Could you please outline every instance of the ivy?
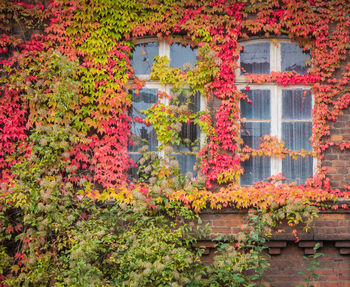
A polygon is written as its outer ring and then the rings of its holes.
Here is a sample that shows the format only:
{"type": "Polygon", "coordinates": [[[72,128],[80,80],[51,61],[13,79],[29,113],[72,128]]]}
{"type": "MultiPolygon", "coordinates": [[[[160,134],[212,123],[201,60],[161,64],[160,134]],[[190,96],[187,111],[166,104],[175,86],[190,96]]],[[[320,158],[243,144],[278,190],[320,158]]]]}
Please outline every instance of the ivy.
{"type": "MultiPolygon", "coordinates": [[[[196,283],[198,273],[189,275],[189,264],[182,256],[191,254],[189,245],[184,246],[180,239],[186,233],[180,226],[170,231],[166,226],[169,222],[158,209],[167,214],[179,204],[198,212],[207,207],[218,209],[225,207],[244,208],[253,207],[267,215],[292,204],[297,211],[286,215],[292,223],[301,222],[299,213],[304,212],[312,218],[311,206],[323,207],[321,202],[349,196],[347,185],[343,193],[331,187],[326,168],[322,162],[324,153],[331,147],[337,146],[341,151],[350,149],[350,143],[330,136],[330,127],[349,106],[349,44],[350,6],[342,0],[236,1],[208,0],[120,1],[108,0],[76,1],[53,0],[31,3],[16,1],[0,1],[0,200],[0,270],[12,285],[30,284],[86,286],[90,284],[149,284],[148,277],[132,281],[135,271],[128,269],[128,260],[142,256],[134,244],[142,244],[145,238],[157,234],[163,245],[158,255],[163,258],[175,241],[178,249],[174,256],[174,264],[155,271],[148,266],[153,259],[138,264],[160,282],[187,284],[173,270],[180,269],[196,283]],[[247,98],[236,86],[235,71],[240,68],[238,60],[241,49],[240,41],[265,36],[273,41],[281,36],[297,43],[306,51],[312,51],[307,75],[301,75],[295,72],[272,72],[267,75],[245,75],[250,84],[272,83],[280,86],[309,85],[314,96],[312,152],[289,150],[274,137],[265,136],[257,150],[244,146],[240,134],[240,100],[247,98]],[[130,61],[136,38],[150,36],[171,43],[175,41],[198,48],[198,57],[195,67],[169,68],[169,59],[157,58],[152,68],[152,79],[173,87],[174,94],[161,94],[170,104],[157,103],[144,112],[147,119],[139,121],[153,127],[157,133],[161,154],[143,152],[139,181],[129,179],[128,171],[134,164],[128,154],[131,120],[129,113],[132,103],[131,89],[140,90],[144,83],[135,76],[130,61]],[[288,155],[294,158],[311,156],[318,159],[317,173],[302,185],[281,183],[283,175],[273,175],[268,182],[259,182],[249,187],[239,186],[239,179],[243,172],[241,163],[249,158],[260,155],[283,158],[288,155]],[[193,122],[206,134],[206,142],[198,152],[197,176],[183,176],[172,157],[173,147],[183,143],[179,134],[182,125],[193,122]],[[217,110],[190,111],[191,95],[200,94],[210,106],[213,100],[219,102],[217,110]],[[117,224],[116,214],[122,216],[128,228],[110,231],[117,224]],[[116,203],[103,212],[91,199],[105,205],[112,199],[116,203]],[[124,269],[126,274],[104,274],[104,268],[124,269]],[[157,214],[152,220],[137,213],[139,208],[149,216],[157,214]],[[190,91],[184,103],[178,97],[186,91],[190,91]],[[16,252],[9,248],[14,241],[16,252]],[[295,206],[295,202],[301,202],[303,207],[295,206]],[[111,253],[115,247],[120,254],[111,253]],[[131,253],[122,253],[130,247],[131,253]],[[58,276],[60,268],[65,271],[58,276]]],[[[235,268],[242,263],[231,248],[229,258],[221,258],[235,268]]],[[[202,271],[216,278],[225,278],[212,270],[202,271]]],[[[156,249],[154,241],[144,248],[156,249]]],[[[247,280],[235,273],[235,280],[247,280]]],[[[187,209],[176,214],[181,217],[187,209]]]]}

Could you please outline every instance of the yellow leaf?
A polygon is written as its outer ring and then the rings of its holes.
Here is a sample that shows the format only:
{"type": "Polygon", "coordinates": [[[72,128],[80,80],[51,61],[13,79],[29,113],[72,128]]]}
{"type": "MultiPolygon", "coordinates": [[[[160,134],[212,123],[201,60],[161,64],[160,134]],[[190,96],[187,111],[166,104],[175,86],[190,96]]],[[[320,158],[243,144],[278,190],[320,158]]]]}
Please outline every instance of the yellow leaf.
{"type": "Polygon", "coordinates": [[[18,265],[15,265],[11,266],[11,272],[15,273],[16,274],[17,274],[20,268],[18,265]]]}

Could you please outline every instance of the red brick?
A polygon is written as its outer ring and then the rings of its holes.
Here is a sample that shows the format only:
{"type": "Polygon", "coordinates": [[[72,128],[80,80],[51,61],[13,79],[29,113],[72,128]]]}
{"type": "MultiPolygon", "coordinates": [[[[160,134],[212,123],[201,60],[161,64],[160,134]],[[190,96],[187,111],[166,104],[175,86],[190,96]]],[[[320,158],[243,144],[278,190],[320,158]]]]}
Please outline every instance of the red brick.
{"type": "Polygon", "coordinates": [[[340,248],[339,252],[340,252],[341,255],[350,255],[350,248],[340,248]]]}
{"type": "Polygon", "coordinates": [[[280,255],[281,253],[281,248],[269,248],[268,250],[270,255],[280,255]]]}
{"type": "Polygon", "coordinates": [[[336,168],[332,167],[328,167],[328,172],[333,174],[336,173],[337,169],[336,171],[336,168]]]}
{"type": "Polygon", "coordinates": [[[332,162],[332,166],[335,167],[341,167],[346,166],[346,162],[341,160],[335,160],[332,162]]]}
{"type": "MultiPolygon", "coordinates": [[[[327,214],[321,214],[320,217],[321,220],[333,220],[331,219],[336,220],[340,220],[341,218],[341,220],[345,219],[345,214],[343,213],[329,213],[327,214]]],[[[350,220],[349,218],[348,220],[350,220]]]]}
{"type": "Polygon", "coordinates": [[[338,141],[342,141],[343,140],[343,136],[341,135],[332,135],[331,137],[331,141],[337,142],[338,141]]]}
{"type": "Polygon", "coordinates": [[[269,241],[268,243],[267,241],[267,246],[271,248],[274,247],[283,248],[287,246],[287,242],[285,241],[269,241]]]}
{"type": "Polygon", "coordinates": [[[324,158],[325,161],[336,160],[338,159],[338,155],[336,154],[326,154],[325,153],[324,158]]]}
{"type": "Polygon", "coordinates": [[[335,246],[338,247],[349,247],[350,249],[350,240],[348,241],[339,241],[335,243],[335,246]]]}
{"type": "Polygon", "coordinates": [[[214,226],[212,229],[212,233],[217,233],[230,234],[231,229],[227,227],[218,227],[218,228],[214,226]]]}
{"type": "Polygon", "coordinates": [[[346,160],[346,161],[350,160],[350,154],[340,154],[338,158],[340,159],[338,160],[346,160]]]}
{"type": "Polygon", "coordinates": [[[318,242],[321,248],[322,246],[323,248],[323,242],[311,241],[302,241],[298,243],[299,247],[303,247],[303,248],[307,247],[311,248],[309,247],[313,248],[318,242]]]}
{"type": "Polygon", "coordinates": [[[338,168],[337,171],[337,173],[342,174],[348,174],[349,172],[347,168],[338,168]]]}
{"type": "Polygon", "coordinates": [[[335,175],[331,178],[335,181],[342,182],[344,180],[344,176],[342,175],[336,174],[338,175],[335,175]]]}

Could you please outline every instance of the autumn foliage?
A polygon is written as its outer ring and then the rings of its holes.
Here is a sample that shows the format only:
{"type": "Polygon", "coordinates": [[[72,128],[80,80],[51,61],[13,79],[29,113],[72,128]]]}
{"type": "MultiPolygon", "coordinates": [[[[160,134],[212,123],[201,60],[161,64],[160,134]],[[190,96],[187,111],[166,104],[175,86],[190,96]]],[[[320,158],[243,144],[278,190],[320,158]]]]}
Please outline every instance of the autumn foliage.
{"type": "MultiPolygon", "coordinates": [[[[0,247],[0,274],[25,274],[15,284],[21,284],[36,277],[29,267],[51,261],[60,252],[73,249],[80,237],[71,238],[71,225],[77,224],[87,218],[92,204],[84,201],[91,199],[97,202],[115,202],[131,205],[141,200],[147,210],[156,210],[157,206],[180,202],[197,212],[206,207],[215,208],[230,207],[241,208],[256,207],[266,210],[275,205],[283,206],[291,199],[301,200],[307,205],[323,206],[320,202],[336,200],[336,196],[348,197],[348,193],[331,187],[326,168],[322,164],[323,155],[330,146],[337,146],[341,151],[350,149],[350,141],[335,142],[330,140],[330,125],[350,104],[349,80],[350,76],[349,49],[350,3],[340,0],[324,1],[320,0],[214,1],[201,0],[165,1],[90,1],[66,0],[34,1],[0,0],[0,233],[0,242],[9,247],[16,240],[16,252],[10,254],[7,247],[0,247]],[[240,68],[238,60],[241,49],[240,41],[257,38],[287,39],[298,44],[306,51],[311,51],[312,64],[304,76],[294,72],[272,72],[267,75],[245,75],[250,84],[274,83],[281,86],[302,84],[310,87],[314,100],[311,141],[313,152],[287,150],[275,137],[265,136],[256,150],[244,145],[240,137],[240,118],[239,101],[247,96],[236,87],[235,71],[240,68]],[[135,77],[130,61],[136,38],[151,37],[171,42],[176,40],[200,49],[196,66],[185,71],[168,67],[167,59],[158,59],[153,68],[152,77],[164,84],[170,84],[179,89],[187,87],[207,98],[208,102],[214,99],[221,99],[220,105],[213,115],[207,110],[196,113],[172,112],[160,103],[155,104],[149,112],[145,124],[154,124],[158,134],[162,155],[145,151],[139,180],[132,180],[127,173],[134,164],[128,154],[131,120],[129,113],[132,103],[131,89],[137,91],[145,84],[135,77]],[[317,172],[302,185],[283,183],[279,175],[275,175],[268,181],[245,187],[239,186],[239,177],[244,172],[240,162],[256,154],[282,158],[290,154],[293,158],[308,156],[317,157],[317,172]],[[206,143],[198,152],[198,177],[183,176],[175,164],[170,164],[171,152],[170,146],[179,136],[177,131],[159,121],[165,115],[174,126],[179,122],[195,122],[206,135],[206,143]],[[66,229],[57,237],[57,232],[63,225],[66,229]],[[55,242],[54,247],[48,243],[53,237],[55,242]],[[35,261],[37,255],[43,260],[35,261]]],[[[54,275],[57,270],[53,267],[39,281],[52,280],[49,284],[65,281],[54,275]]],[[[93,237],[102,246],[109,240],[96,233],[93,237]]],[[[115,223],[107,214],[108,220],[110,229],[115,223]]]]}

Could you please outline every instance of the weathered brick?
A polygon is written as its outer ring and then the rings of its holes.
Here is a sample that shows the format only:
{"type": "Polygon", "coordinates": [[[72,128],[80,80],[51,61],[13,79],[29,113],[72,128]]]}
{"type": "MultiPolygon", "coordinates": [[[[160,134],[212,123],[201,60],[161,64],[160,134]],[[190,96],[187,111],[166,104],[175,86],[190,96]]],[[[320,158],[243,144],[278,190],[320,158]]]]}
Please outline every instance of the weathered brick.
{"type": "Polygon", "coordinates": [[[332,176],[332,179],[336,182],[342,182],[344,180],[344,176],[337,173],[337,174],[332,176]]]}
{"type": "Polygon", "coordinates": [[[268,251],[270,255],[280,255],[281,253],[281,248],[277,248],[273,247],[274,248],[269,248],[268,251]]]}
{"type": "MultiPolygon", "coordinates": [[[[273,234],[274,240],[270,240],[267,244],[268,247],[267,252],[271,254],[270,263],[271,267],[267,270],[263,280],[272,286],[277,287],[293,287],[304,283],[305,276],[300,275],[299,272],[305,271],[308,264],[302,257],[306,254],[314,254],[313,248],[317,242],[321,242],[322,249],[320,250],[324,255],[318,259],[323,267],[321,270],[316,268],[313,272],[320,276],[320,280],[312,282],[314,286],[327,287],[331,287],[346,286],[347,282],[350,282],[350,247],[350,213],[342,213],[338,210],[332,212],[320,213],[318,218],[315,219],[308,233],[303,232],[301,228],[297,227],[298,231],[298,235],[301,239],[300,243],[295,243],[295,238],[290,231],[296,227],[283,226],[285,232],[273,234]]],[[[212,214],[207,218],[214,224],[213,231],[228,235],[234,235],[240,231],[240,226],[231,226],[237,222],[243,222],[244,214],[233,213],[229,214],[212,214]],[[218,223],[223,226],[214,226],[218,223]]],[[[203,258],[203,262],[212,262],[215,254],[212,243],[201,245],[206,247],[206,254],[203,258]]]]}
{"type": "Polygon", "coordinates": [[[338,174],[348,174],[349,172],[350,171],[346,168],[345,167],[341,168],[338,168],[337,171],[338,174]]]}
{"type": "MultiPolygon", "coordinates": [[[[328,153],[324,155],[324,160],[329,162],[329,161],[333,160],[337,160],[338,159],[338,155],[336,154],[328,154],[328,153]]],[[[325,161],[324,164],[326,165],[325,161]]]]}
{"type": "Polygon", "coordinates": [[[346,161],[350,160],[350,154],[341,154],[338,156],[339,160],[346,160],[346,161]]]}
{"type": "Polygon", "coordinates": [[[350,248],[350,241],[339,241],[335,243],[335,247],[346,247],[350,248]]]}
{"type": "Polygon", "coordinates": [[[343,140],[343,136],[338,134],[334,135],[331,136],[331,141],[338,142],[338,141],[342,141],[343,140]]]}
{"type": "Polygon", "coordinates": [[[339,160],[335,160],[333,161],[332,162],[332,166],[335,167],[341,167],[346,166],[347,163],[345,161],[339,160]]]}
{"type": "Polygon", "coordinates": [[[337,170],[336,168],[332,167],[328,167],[328,172],[332,174],[335,174],[337,170]]]}
{"type": "Polygon", "coordinates": [[[340,252],[341,255],[350,255],[350,248],[340,248],[339,252],[340,252]]]}
{"type": "Polygon", "coordinates": [[[300,241],[298,245],[299,247],[303,247],[304,248],[306,247],[311,248],[309,247],[313,248],[318,242],[321,248],[323,246],[323,242],[311,241],[300,241]]]}
{"type": "Polygon", "coordinates": [[[268,243],[267,241],[267,246],[270,248],[276,247],[281,248],[285,248],[287,246],[287,242],[285,241],[269,241],[268,243]]]}

